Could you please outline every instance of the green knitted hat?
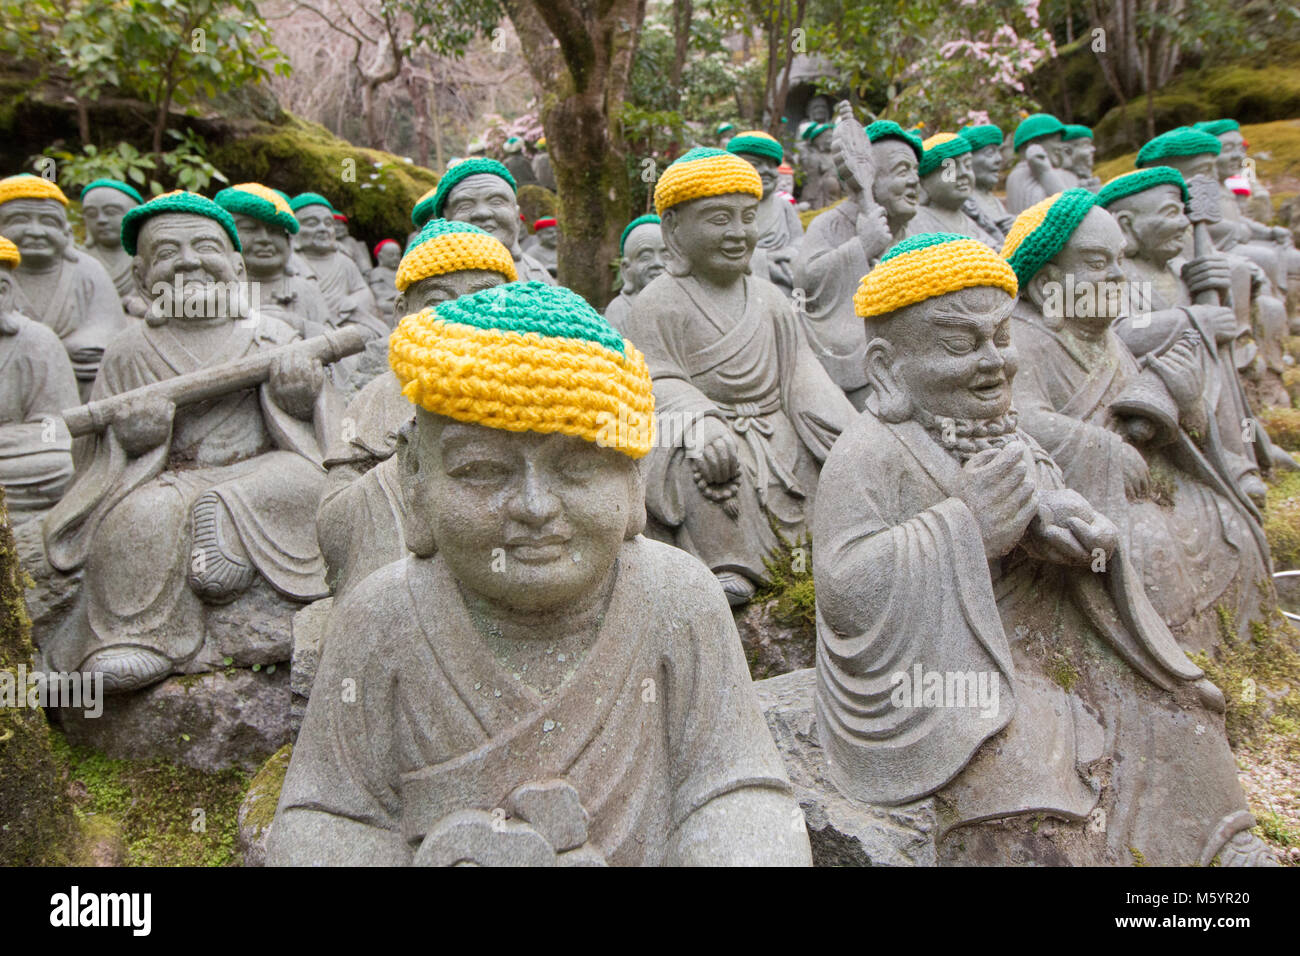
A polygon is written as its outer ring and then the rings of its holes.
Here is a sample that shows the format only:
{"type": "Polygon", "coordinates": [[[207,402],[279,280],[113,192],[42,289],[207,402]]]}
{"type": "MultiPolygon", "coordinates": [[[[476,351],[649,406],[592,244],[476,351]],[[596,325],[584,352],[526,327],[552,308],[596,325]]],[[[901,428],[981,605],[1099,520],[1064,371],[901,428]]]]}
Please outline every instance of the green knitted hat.
{"type": "Polygon", "coordinates": [[[957,134],[949,133],[938,133],[923,142],[923,154],[918,167],[918,174],[923,178],[939,170],[944,161],[971,152],[973,147],[969,140],[957,134]]]}
{"type": "Polygon", "coordinates": [[[279,227],[291,234],[298,234],[300,226],[289,204],[274,191],[257,183],[246,183],[223,189],[214,196],[215,203],[231,213],[239,213],[279,227]]]}
{"type": "Polygon", "coordinates": [[[1208,133],[1217,137],[1229,132],[1240,130],[1240,125],[1237,120],[1224,118],[1212,121],[1204,121],[1194,124],[1194,129],[1208,133]]]}
{"type": "Polygon", "coordinates": [[[891,138],[901,140],[913,150],[919,163],[923,156],[924,150],[921,139],[914,134],[904,130],[897,123],[887,120],[880,120],[867,125],[865,132],[869,141],[875,143],[883,139],[891,138]]]}
{"type": "Polygon", "coordinates": [[[242,248],[234,221],[228,212],[211,200],[196,193],[178,190],[158,196],[143,204],[128,210],[122,219],[121,232],[121,246],[129,255],[136,256],[138,235],[143,224],[152,217],[167,213],[183,213],[203,216],[217,222],[229,236],[236,251],[242,252],[242,248]]]}
{"type": "Polygon", "coordinates": [[[1139,193],[1159,185],[1175,185],[1179,187],[1185,203],[1190,197],[1184,178],[1179,170],[1168,166],[1155,166],[1119,175],[1111,180],[1102,187],[1096,195],[1097,204],[1107,208],[1116,201],[1139,193]]]}
{"type": "Polygon", "coordinates": [[[624,255],[626,240],[637,227],[647,224],[661,224],[661,220],[659,216],[652,214],[647,214],[636,218],[629,223],[622,232],[620,239],[620,255],[624,255]]]}
{"type": "Polygon", "coordinates": [[[1043,137],[1062,133],[1065,128],[1063,123],[1053,115],[1045,113],[1037,113],[1029,116],[1018,125],[1013,135],[1013,145],[1016,152],[1020,151],[1028,144],[1043,137]]]}
{"type": "Polygon", "coordinates": [[[715,135],[721,135],[726,132],[734,130],[734,124],[727,122],[723,122],[718,125],[715,130],[715,135]]]}
{"type": "Polygon", "coordinates": [[[127,183],[113,179],[101,178],[88,183],[81,191],[80,198],[82,202],[90,191],[97,188],[109,188],[114,189],[133,199],[137,204],[141,204],[145,201],[139,192],[127,183]]]}
{"type": "Polygon", "coordinates": [[[972,151],[978,150],[990,146],[1000,146],[1004,137],[1000,128],[993,123],[963,128],[958,134],[970,142],[972,151]]]}
{"type": "Polygon", "coordinates": [[[1004,243],[1002,255],[1009,262],[1022,288],[1056,255],[1063,249],[1089,211],[1097,205],[1097,197],[1085,188],[1073,188],[1041,201],[1023,211],[1014,222],[1004,243]]]}
{"type": "Polygon", "coordinates": [[[737,155],[745,153],[767,157],[780,164],[784,159],[784,148],[780,142],[765,132],[757,130],[750,130],[736,135],[729,141],[726,147],[727,151],[737,155]]]}
{"type": "Polygon", "coordinates": [[[1062,136],[1062,141],[1069,141],[1087,138],[1088,139],[1094,139],[1094,135],[1092,129],[1088,126],[1076,124],[1066,124],[1062,136]]]}
{"type": "Polygon", "coordinates": [[[331,202],[326,198],[318,193],[310,192],[306,192],[293,197],[289,204],[291,209],[294,213],[308,206],[315,205],[322,205],[328,208],[332,212],[336,211],[331,202]]]}
{"type": "Polygon", "coordinates": [[[417,203],[412,212],[412,220],[416,226],[421,226],[431,218],[442,216],[445,205],[452,190],[467,177],[477,174],[488,174],[495,175],[507,182],[513,192],[517,192],[517,183],[513,176],[503,164],[495,160],[481,157],[464,160],[449,169],[440,181],[431,195],[426,195],[417,203]]]}
{"type": "Polygon", "coordinates": [[[824,132],[834,129],[835,124],[831,123],[812,123],[803,132],[802,137],[806,142],[811,142],[824,132]]]}
{"type": "Polygon", "coordinates": [[[1161,160],[1172,157],[1187,157],[1208,154],[1219,155],[1223,147],[1217,137],[1207,132],[1183,126],[1168,131],[1150,140],[1139,150],[1135,164],[1138,168],[1161,164],[1161,160]]]}

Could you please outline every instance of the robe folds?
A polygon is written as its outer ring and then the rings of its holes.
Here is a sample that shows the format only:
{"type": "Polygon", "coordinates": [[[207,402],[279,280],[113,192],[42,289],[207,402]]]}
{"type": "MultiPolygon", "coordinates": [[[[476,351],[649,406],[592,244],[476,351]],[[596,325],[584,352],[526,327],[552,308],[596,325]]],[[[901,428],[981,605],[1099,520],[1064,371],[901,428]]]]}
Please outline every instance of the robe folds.
{"type": "Polygon", "coordinates": [[[628,293],[625,289],[612,299],[605,309],[604,314],[605,319],[622,335],[626,335],[631,315],[632,305],[635,300],[637,293],[628,293]]]}
{"type": "Polygon", "coordinates": [[[661,274],[636,298],[627,337],[643,351],[653,379],[660,438],[648,461],[646,498],[648,513],[672,531],[674,543],[696,555],[715,571],[733,571],[759,581],[765,577],[763,558],[779,544],[771,527],[773,520],[788,536],[802,536],[815,496],[819,466],[842,429],[853,419],[853,408],[809,351],[800,327],[780,290],[763,280],[745,276],[745,312],[740,315],[716,314],[692,279],[661,274]],[[731,427],[740,463],[739,485],[729,503],[736,513],[705,496],[696,483],[693,463],[685,449],[696,422],[705,417],[715,417],[731,427]]]}
{"type": "Polygon", "coordinates": [[[525,252],[520,252],[514,258],[518,281],[539,281],[549,285],[557,285],[556,279],[542,262],[525,252]]]}
{"type": "Polygon", "coordinates": [[[127,315],[142,317],[148,313],[148,306],[140,292],[133,272],[133,257],[127,255],[119,249],[120,255],[116,256],[96,245],[86,247],[86,252],[100,262],[104,267],[114,285],[122,304],[122,308],[127,315]]]}
{"type": "Polygon", "coordinates": [[[586,845],[613,866],[662,864],[672,836],[688,817],[716,797],[749,787],[791,793],[785,771],[757,704],[731,616],[716,582],[695,560],[668,546],[639,537],[622,544],[612,589],[597,637],[565,684],[545,697],[501,665],[472,621],[456,581],[440,557],[403,559],[373,573],[333,610],[319,672],[284,785],[268,848],[270,864],[407,864],[427,833],[453,813],[504,807],[511,792],[524,783],[561,779],[571,785],[590,818],[586,845]],[[357,694],[349,703],[337,688],[352,680],[357,694]]]}
{"type": "MultiPolygon", "coordinates": [[[[1005,207],[1011,215],[1017,216],[1026,209],[1053,194],[1056,190],[1049,192],[1033,174],[1027,161],[1020,160],[1010,172],[1006,181],[1006,194],[1005,207]]],[[[1052,172],[1061,183],[1060,191],[1078,186],[1078,178],[1071,171],[1052,166],[1052,172]]]]}
{"type": "Polygon", "coordinates": [[[387,326],[378,318],[375,297],[355,261],[343,249],[337,249],[329,255],[320,258],[304,251],[300,253],[304,265],[314,276],[332,318],[330,324],[336,326],[353,322],[373,335],[383,335],[388,331],[387,326]]]}
{"type": "MultiPolygon", "coordinates": [[[[256,571],[282,596],[305,603],[328,594],[313,520],[324,479],[323,448],[338,426],[337,397],[327,383],[318,396],[312,421],[298,420],[274,404],[265,385],[177,408],[169,441],[137,457],[128,456],[112,428],[74,443],[77,477],[63,499],[44,521],[45,546],[51,565],[64,572],[85,566],[85,586],[78,608],[45,651],[59,669],[74,670],[96,650],[124,644],[144,646],[179,662],[196,652],[204,639],[204,605],[188,584],[192,544],[192,507],[200,495],[212,491],[232,518],[240,543],[256,571]]],[[[296,341],[297,333],[279,321],[262,316],[253,324],[232,323],[229,337],[215,354],[198,357],[186,346],[185,332],[139,322],[109,348],[92,399],[105,398],[296,341]]]]}
{"type": "Polygon", "coordinates": [[[944,211],[936,213],[930,206],[920,206],[916,214],[908,224],[907,235],[912,236],[928,233],[955,233],[978,240],[997,252],[1001,251],[1003,239],[1000,233],[996,236],[987,231],[968,215],[960,209],[951,214],[944,211]]]}
{"type": "Polygon", "coordinates": [[[261,314],[277,319],[294,329],[304,339],[323,334],[326,330],[338,327],[340,322],[339,316],[330,309],[316,281],[303,274],[285,272],[270,281],[258,280],[259,292],[259,307],[261,314]]]}
{"type": "MultiPolygon", "coordinates": [[[[1055,565],[1030,555],[1023,542],[1001,559],[986,559],[977,519],[956,493],[966,477],[957,461],[915,421],[886,424],[869,409],[842,435],[825,464],[812,534],[817,588],[817,722],[833,780],[847,797],[892,806],[935,794],[940,812],[939,862],[1131,863],[1129,846],[1162,863],[1193,863],[1222,845],[1226,818],[1250,824],[1221,719],[1202,702],[1214,696],[1147,600],[1121,543],[1103,572],[1055,565]],[[895,702],[898,677],[920,672],[947,679],[966,674],[998,682],[999,695],[974,708],[958,700],[895,702]],[[1022,822],[1040,813],[1064,820],[1053,841],[1022,822]],[[1104,811],[1104,828],[1089,827],[1098,807],[1104,811]]],[[[1022,432],[1039,490],[1062,487],[1060,472],[1033,439],[1022,432]]]]}
{"type": "Polygon", "coordinates": [[[787,296],[793,295],[793,268],[804,234],[802,223],[794,206],[778,196],[760,201],[758,208],[758,221],[759,236],[751,263],[752,273],[773,283],[787,296]],[[776,256],[781,251],[782,259],[776,256]]]}

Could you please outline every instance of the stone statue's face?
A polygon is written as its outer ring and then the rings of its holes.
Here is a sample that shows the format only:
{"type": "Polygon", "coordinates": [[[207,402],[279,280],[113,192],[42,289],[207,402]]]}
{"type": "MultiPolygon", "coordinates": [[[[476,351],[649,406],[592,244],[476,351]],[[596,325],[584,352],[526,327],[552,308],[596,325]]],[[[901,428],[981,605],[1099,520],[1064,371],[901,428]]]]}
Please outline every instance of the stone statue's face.
{"type": "Polygon", "coordinates": [[[690,200],[668,209],[662,227],[666,245],[689,264],[691,272],[714,282],[725,283],[744,276],[758,239],[757,220],[758,199],[749,194],[733,193],[690,200]]]}
{"type": "Polygon", "coordinates": [[[509,249],[515,249],[520,225],[519,211],[515,194],[507,182],[492,174],[475,174],[467,177],[452,189],[443,210],[444,217],[450,220],[468,222],[489,232],[509,249]]]}
{"type": "Polygon", "coordinates": [[[1003,155],[999,145],[989,145],[973,151],[970,155],[972,170],[975,186],[982,190],[989,191],[995,188],[1003,165],[1003,155]]]}
{"type": "Polygon", "coordinates": [[[23,268],[47,269],[57,263],[72,239],[65,208],[57,200],[24,198],[11,200],[0,205],[0,234],[16,244],[19,250],[23,268]]]}
{"type": "Polygon", "coordinates": [[[290,235],[285,229],[241,213],[233,213],[243,252],[243,257],[250,275],[257,278],[268,278],[280,275],[284,270],[290,255],[290,235]]]}
{"type": "Polygon", "coordinates": [[[1095,153],[1095,146],[1093,140],[1087,137],[1083,137],[1072,141],[1072,163],[1071,170],[1078,176],[1085,179],[1092,176],[1095,153]]]}
{"type": "Polygon", "coordinates": [[[895,139],[884,139],[873,145],[876,174],[872,188],[874,200],[884,209],[892,229],[897,230],[914,216],[919,204],[920,185],[915,154],[907,144],[895,139]]]}
{"type": "Polygon", "coordinates": [[[403,458],[403,485],[408,507],[428,519],[440,554],[461,586],[501,608],[527,612],[563,611],[582,601],[607,580],[626,534],[636,485],[634,461],[619,452],[568,435],[502,431],[475,424],[465,424],[421,410],[417,410],[416,439],[403,458]]]}
{"type": "Polygon", "coordinates": [[[492,270],[471,269],[458,271],[430,277],[415,282],[398,295],[397,306],[400,315],[413,314],[456,298],[500,285],[506,281],[504,276],[492,270]]]}
{"type": "Polygon", "coordinates": [[[818,123],[824,123],[829,121],[831,114],[831,105],[828,99],[822,96],[816,96],[809,102],[808,113],[808,119],[818,123]]]}
{"type": "Polygon", "coordinates": [[[624,282],[630,292],[638,292],[665,271],[667,251],[659,225],[652,223],[640,225],[630,233],[625,243],[621,271],[624,282]]]}
{"type": "Polygon", "coordinates": [[[1180,191],[1176,185],[1164,184],[1144,191],[1115,204],[1114,213],[1134,248],[1133,253],[1136,257],[1149,260],[1161,266],[1182,252],[1187,231],[1190,225],[1180,191]]]}
{"type": "Polygon", "coordinates": [[[1247,156],[1247,152],[1244,139],[1240,131],[1232,130],[1218,137],[1223,148],[1216,161],[1216,171],[1220,180],[1236,175],[1242,171],[1247,156]]]}
{"type": "Polygon", "coordinates": [[[1043,146],[1053,166],[1059,169],[1069,169],[1072,163],[1072,151],[1071,144],[1062,141],[1059,135],[1039,138],[1036,142],[1043,146]]]}
{"type": "Polygon", "coordinates": [[[377,257],[379,264],[385,268],[396,270],[399,266],[402,254],[401,249],[396,243],[386,243],[380,249],[377,257]]]}
{"type": "Polygon", "coordinates": [[[333,214],[328,207],[321,205],[309,205],[297,210],[295,214],[300,226],[298,237],[298,244],[303,251],[318,255],[326,255],[337,250],[333,214]]]}
{"type": "Polygon", "coordinates": [[[779,164],[769,157],[746,153],[738,154],[750,163],[758,173],[762,183],[764,198],[772,196],[774,191],[777,187],[778,177],[778,168],[779,164]]]}
{"type": "Polygon", "coordinates": [[[333,222],[333,229],[336,240],[340,240],[347,237],[348,231],[346,223],[340,220],[334,219],[333,222]]]}
{"type": "Polygon", "coordinates": [[[967,153],[947,160],[939,169],[925,177],[923,184],[930,205],[949,210],[959,209],[972,192],[974,183],[971,156],[967,153]]]}
{"type": "Polygon", "coordinates": [[[130,197],[111,187],[98,187],[89,191],[82,201],[82,213],[88,234],[97,246],[108,249],[120,247],[121,221],[126,212],[137,205],[130,197]]]}
{"type": "Polygon", "coordinates": [[[1166,157],[1161,163],[1178,169],[1186,181],[1198,176],[1203,176],[1217,179],[1217,157],[1210,153],[1193,156],[1166,157]]]}
{"type": "Polygon", "coordinates": [[[1015,301],[1002,290],[979,288],[949,293],[900,311],[889,323],[901,323],[888,331],[887,337],[894,349],[894,375],[916,405],[937,417],[958,420],[986,420],[1003,415],[1011,408],[1011,384],[1018,363],[1011,339],[1010,315],[1015,301]]]}
{"type": "Polygon", "coordinates": [[[541,230],[536,233],[540,245],[548,249],[555,249],[557,245],[559,232],[558,227],[549,227],[541,230]]]}
{"type": "Polygon", "coordinates": [[[828,129],[815,136],[811,142],[813,149],[819,152],[826,153],[830,153],[832,149],[833,139],[833,130],[828,129]]]}
{"type": "Polygon", "coordinates": [[[1092,334],[1102,332],[1127,312],[1128,290],[1123,264],[1123,234],[1117,222],[1104,208],[1096,207],[1089,211],[1067,244],[1032,281],[1032,299],[1046,314],[1050,309],[1054,314],[1050,316],[1092,334]],[[1067,303],[1064,298],[1067,291],[1073,293],[1073,300],[1067,303]],[[1067,276],[1072,276],[1072,282],[1067,283],[1067,276]]]}
{"type": "Polygon", "coordinates": [[[228,292],[246,275],[242,257],[219,224],[204,216],[188,213],[164,213],[147,220],[140,230],[133,268],[140,286],[154,309],[169,319],[188,320],[238,317],[237,309],[231,304],[228,292]],[[178,279],[182,290],[182,301],[176,302],[174,291],[178,279]]]}

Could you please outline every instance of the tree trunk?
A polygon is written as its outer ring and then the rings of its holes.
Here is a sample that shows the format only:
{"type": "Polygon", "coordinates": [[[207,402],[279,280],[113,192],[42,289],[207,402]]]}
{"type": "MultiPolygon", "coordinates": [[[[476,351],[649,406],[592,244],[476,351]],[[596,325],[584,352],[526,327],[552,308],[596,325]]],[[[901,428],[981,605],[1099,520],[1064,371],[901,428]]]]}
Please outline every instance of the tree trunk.
{"type": "Polygon", "coordinates": [[[674,58],[670,72],[671,110],[679,110],[681,101],[681,84],[689,47],[690,32],[693,15],[693,0],[673,0],[674,58]]]}

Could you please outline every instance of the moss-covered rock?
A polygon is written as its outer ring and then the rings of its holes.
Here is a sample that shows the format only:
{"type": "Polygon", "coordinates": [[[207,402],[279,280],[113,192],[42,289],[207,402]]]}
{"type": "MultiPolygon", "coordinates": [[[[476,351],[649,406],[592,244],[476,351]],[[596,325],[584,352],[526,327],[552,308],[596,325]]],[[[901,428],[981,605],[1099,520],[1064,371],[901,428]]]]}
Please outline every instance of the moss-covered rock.
{"type": "Polygon", "coordinates": [[[268,759],[253,778],[238,811],[239,839],[239,848],[246,866],[265,866],[266,842],[292,755],[293,744],[287,744],[268,759]]]}
{"type": "Polygon", "coordinates": [[[1271,551],[1275,570],[1288,570],[1300,567],[1300,473],[1286,471],[1270,483],[1264,517],[1264,529],[1271,551]]]}
{"type": "Polygon", "coordinates": [[[1300,450],[1300,410],[1275,406],[1260,408],[1256,416],[1274,443],[1289,451],[1300,450]]]}

